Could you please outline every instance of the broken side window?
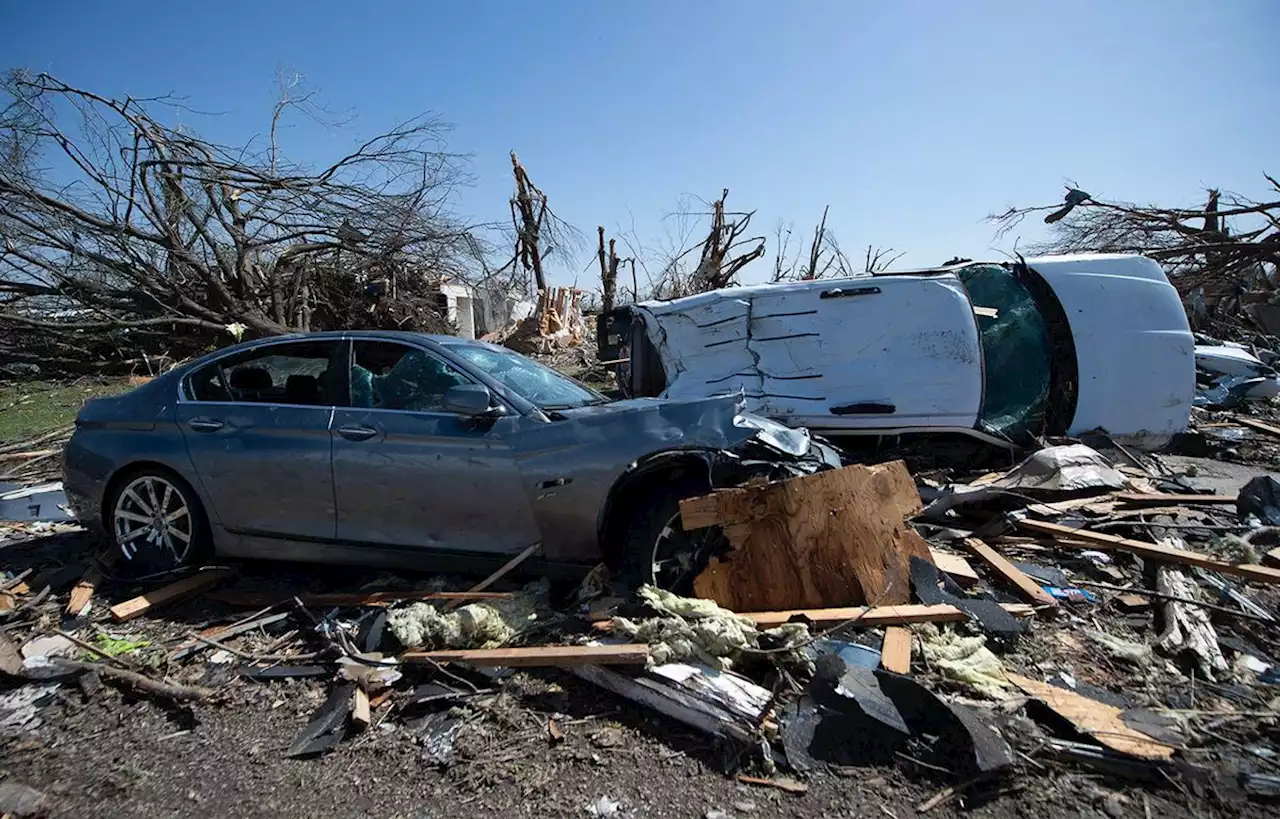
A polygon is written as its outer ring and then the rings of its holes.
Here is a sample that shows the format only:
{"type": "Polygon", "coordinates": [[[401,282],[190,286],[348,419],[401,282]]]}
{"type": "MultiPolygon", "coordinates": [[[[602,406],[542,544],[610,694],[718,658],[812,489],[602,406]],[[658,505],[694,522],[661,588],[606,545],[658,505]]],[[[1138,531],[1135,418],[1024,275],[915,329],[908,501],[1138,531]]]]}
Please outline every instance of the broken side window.
{"type": "Polygon", "coordinates": [[[1051,348],[1047,323],[1032,294],[1007,267],[989,264],[969,266],[956,271],[968,292],[975,309],[983,352],[984,372],[984,395],[979,421],[982,427],[1016,439],[1039,429],[1045,416],[1051,377],[1051,348]]]}
{"type": "Polygon", "coordinates": [[[355,341],[353,347],[354,356],[351,368],[351,407],[428,412],[444,412],[443,396],[450,387],[472,383],[471,379],[440,358],[422,349],[394,342],[376,341],[355,341]]]}

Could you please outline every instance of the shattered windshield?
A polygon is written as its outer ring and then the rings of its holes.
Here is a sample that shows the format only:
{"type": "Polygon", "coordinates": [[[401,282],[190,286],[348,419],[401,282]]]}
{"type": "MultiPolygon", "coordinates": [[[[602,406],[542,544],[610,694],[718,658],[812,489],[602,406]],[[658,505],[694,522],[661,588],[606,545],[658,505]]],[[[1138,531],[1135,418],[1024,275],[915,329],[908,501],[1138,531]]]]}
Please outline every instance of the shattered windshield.
{"type": "Polygon", "coordinates": [[[1001,265],[972,265],[956,272],[967,289],[976,314],[983,352],[984,374],[984,393],[980,422],[984,428],[1012,438],[1020,437],[1037,429],[1044,418],[1050,388],[1051,368],[1050,338],[1046,321],[1030,291],[1019,281],[1012,271],[1001,265]]]}
{"type": "Polygon", "coordinates": [[[544,410],[569,409],[606,402],[606,398],[554,370],[511,351],[470,344],[448,344],[450,351],[497,380],[513,391],[544,410]]]}

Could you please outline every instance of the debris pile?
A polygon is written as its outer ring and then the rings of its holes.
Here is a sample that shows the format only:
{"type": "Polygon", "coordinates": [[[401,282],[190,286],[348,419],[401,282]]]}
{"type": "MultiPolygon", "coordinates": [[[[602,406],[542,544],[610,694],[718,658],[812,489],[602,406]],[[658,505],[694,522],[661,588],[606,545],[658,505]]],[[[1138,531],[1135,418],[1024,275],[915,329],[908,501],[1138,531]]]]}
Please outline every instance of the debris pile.
{"type": "MultiPolygon", "coordinates": [[[[409,739],[431,766],[453,771],[485,758],[468,745],[515,721],[501,709],[518,707],[530,680],[578,679],[729,745],[739,781],[805,792],[805,779],[857,766],[897,765],[941,789],[920,810],[1013,787],[1019,776],[1053,767],[1152,787],[1213,788],[1225,801],[1275,798],[1280,707],[1276,614],[1280,596],[1280,481],[1255,469],[1180,455],[1139,455],[1101,437],[1050,443],[1004,471],[975,475],[953,470],[913,478],[902,461],[846,467],[719,491],[681,503],[684,529],[720,527],[724,542],[693,581],[694,598],[645,585],[629,594],[600,569],[573,595],[556,594],[545,580],[517,587],[510,582],[527,551],[480,584],[384,575],[365,585],[317,588],[255,575],[252,567],[218,566],[149,586],[115,577],[109,560],[70,556],[5,574],[0,582],[0,731],[11,737],[51,730],[70,687],[101,698],[104,684],[140,697],[201,709],[298,679],[325,689],[279,753],[294,759],[341,751],[345,743],[409,739]]],[[[1245,442],[1274,446],[1280,424],[1206,409],[1193,436],[1238,423],[1245,442]]],[[[46,523],[7,523],[3,538],[56,541],[46,523]]],[[[550,754],[574,726],[554,714],[539,721],[550,754]]],[[[531,740],[515,730],[510,748],[531,740]]]]}

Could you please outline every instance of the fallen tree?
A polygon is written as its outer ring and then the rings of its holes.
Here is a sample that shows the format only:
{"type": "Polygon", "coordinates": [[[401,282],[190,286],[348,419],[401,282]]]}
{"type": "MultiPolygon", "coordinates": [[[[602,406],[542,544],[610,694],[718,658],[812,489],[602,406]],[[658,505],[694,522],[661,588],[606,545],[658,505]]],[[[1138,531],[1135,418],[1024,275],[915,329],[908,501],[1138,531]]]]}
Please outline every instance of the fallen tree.
{"type": "Polygon", "coordinates": [[[481,251],[476,240],[449,210],[454,190],[467,181],[461,157],[445,150],[446,124],[430,116],[418,117],[368,140],[327,166],[312,169],[286,160],[276,140],[282,116],[307,98],[284,84],[266,137],[232,148],[199,137],[186,127],[165,124],[159,112],[181,105],[175,98],[113,99],[50,77],[16,72],[0,86],[0,132],[6,136],[0,163],[0,359],[71,371],[150,368],[158,359],[184,357],[222,340],[344,326],[381,326],[441,329],[432,286],[444,277],[467,278],[481,251]],[[404,309],[387,309],[388,300],[403,300],[404,309]]]}

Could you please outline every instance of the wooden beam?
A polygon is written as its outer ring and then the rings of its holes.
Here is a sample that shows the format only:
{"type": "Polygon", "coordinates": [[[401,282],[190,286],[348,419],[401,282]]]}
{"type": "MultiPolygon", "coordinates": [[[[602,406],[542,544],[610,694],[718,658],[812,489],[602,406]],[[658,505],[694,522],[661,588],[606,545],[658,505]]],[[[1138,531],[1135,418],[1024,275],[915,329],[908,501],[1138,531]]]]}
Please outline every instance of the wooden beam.
{"type": "Polygon", "coordinates": [[[533,667],[599,665],[645,665],[648,660],[648,644],[623,644],[592,646],[541,646],[537,647],[407,652],[399,656],[403,663],[433,663],[464,662],[481,666],[533,667]]]}
{"type": "Polygon", "coordinates": [[[1243,425],[1275,436],[1280,438],[1280,427],[1268,423],[1257,419],[1240,416],[1233,416],[1235,422],[1243,425]]]}
{"type": "Polygon", "coordinates": [[[1192,566],[1237,576],[1263,583],[1280,584],[1280,570],[1252,564],[1233,564],[1201,553],[1164,546],[1154,543],[1134,540],[1112,535],[1067,527],[1062,525],[1027,519],[1017,521],[1017,526],[1020,530],[1036,532],[1069,539],[1057,541],[1063,545],[1075,547],[1082,543],[1087,544],[1086,548],[1115,549],[1126,551],[1152,561],[1192,566]]]}
{"type": "Polygon", "coordinates": [[[412,590],[357,593],[323,593],[294,595],[273,591],[251,591],[228,589],[213,591],[206,595],[207,599],[238,608],[265,608],[290,601],[296,596],[304,606],[382,606],[400,601],[463,600],[509,599],[517,595],[509,592],[429,592],[412,590]]]}
{"type": "MultiPolygon", "coordinates": [[[[896,606],[835,608],[746,613],[740,614],[762,627],[769,628],[785,623],[796,615],[804,615],[816,625],[823,626],[835,625],[858,618],[856,624],[860,627],[877,627],[927,622],[954,622],[966,620],[968,616],[957,607],[945,604],[931,605],[909,604],[896,606]]],[[[1031,616],[1034,612],[1032,606],[1024,604],[1003,604],[1002,608],[1015,616],[1031,616]]]]}
{"type": "Polygon", "coordinates": [[[83,577],[72,589],[67,607],[65,611],[66,615],[72,617],[78,617],[89,604],[95,591],[97,584],[101,582],[102,576],[96,565],[91,565],[86,571],[83,577]]]}
{"type": "Polygon", "coordinates": [[[930,547],[930,553],[937,568],[952,578],[955,582],[963,587],[967,587],[977,584],[980,579],[975,570],[963,556],[949,552],[941,551],[930,547]]]}
{"type": "Polygon", "coordinates": [[[909,630],[900,626],[890,626],[886,628],[881,651],[881,665],[887,670],[902,674],[910,674],[910,665],[912,646],[912,636],[909,630]]]}
{"type": "Polygon", "coordinates": [[[1105,703],[1082,696],[1072,691],[1013,674],[1007,674],[1008,679],[1026,694],[1042,702],[1081,732],[1089,735],[1104,746],[1119,752],[1147,759],[1166,760],[1172,757],[1175,748],[1127,726],[1121,718],[1121,710],[1105,703]]]}
{"type": "Polygon", "coordinates": [[[964,543],[965,547],[982,560],[993,570],[1017,588],[1020,594],[1031,603],[1053,607],[1058,606],[1058,601],[1045,591],[1041,585],[1016,567],[993,548],[978,538],[965,538],[964,543]]]}
{"type": "Polygon", "coordinates": [[[1237,495],[1179,494],[1125,492],[1115,494],[1116,499],[1127,504],[1172,504],[1176,505],[1201,504],[1234,504],[1237,500],[1237,495]]]}
{"type": "Polygon", "coordinates": [[[118,622],[128,621],[147,613],[151,610],[200,593],[233,576],[234,572],[228,568],[205,569],[192,576],[131,599],[112,607],[110,611],[114,620],[118,622]]]}

